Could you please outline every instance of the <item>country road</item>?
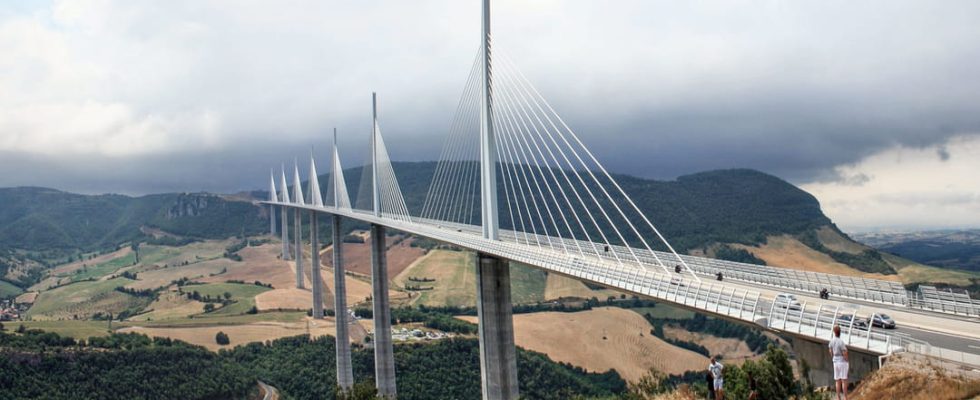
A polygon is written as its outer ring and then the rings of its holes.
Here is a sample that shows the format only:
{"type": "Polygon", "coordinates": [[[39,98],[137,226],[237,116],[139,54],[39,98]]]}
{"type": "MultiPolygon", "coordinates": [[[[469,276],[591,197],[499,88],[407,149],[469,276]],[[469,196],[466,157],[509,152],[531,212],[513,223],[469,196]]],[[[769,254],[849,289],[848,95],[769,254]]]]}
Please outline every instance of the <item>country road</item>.
{"type": "Polygon", "coordinates": [[[263,400],[278,400],[279,396],[278,392],[276,388],[265,383],[261,381],[257,381],[259,385],[262,389],[264,393],[263,400]]]}

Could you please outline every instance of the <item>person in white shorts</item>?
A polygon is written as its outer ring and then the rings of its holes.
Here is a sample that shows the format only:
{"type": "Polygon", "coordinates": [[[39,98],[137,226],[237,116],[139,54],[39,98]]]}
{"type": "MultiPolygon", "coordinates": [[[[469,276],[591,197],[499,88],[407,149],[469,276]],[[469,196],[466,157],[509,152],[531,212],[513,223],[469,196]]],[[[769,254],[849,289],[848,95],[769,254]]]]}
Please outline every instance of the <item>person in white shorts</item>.
{"type": "Polygon", "coordinates": [[[849,369],[848,356],[848,351],[844,342],[840,337],[840,327],[836,324],[833,328],[834,337],[829,341],[829,351],[832,357],[834,376],[837,398],[839,400],[847,400],[848,371],[849,369]]]}
{"type": "Polygon", "coordinates": [[[714,379],[713,384],[715,395],[715,400],[722,400],[724,397],[723,382],[723,365],[717,361],[715,357],[710,358],[710,363],[708,369],[714,379]]]}

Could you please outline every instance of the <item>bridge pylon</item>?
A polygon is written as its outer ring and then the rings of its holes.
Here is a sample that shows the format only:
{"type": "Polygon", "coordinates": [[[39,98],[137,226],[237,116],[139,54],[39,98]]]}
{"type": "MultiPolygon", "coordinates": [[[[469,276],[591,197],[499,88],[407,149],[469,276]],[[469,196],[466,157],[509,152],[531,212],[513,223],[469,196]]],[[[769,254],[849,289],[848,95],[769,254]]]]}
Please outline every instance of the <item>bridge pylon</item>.
{"type": "MultiPolygon", "coordinates": [[[[281,207],[281,232],[282,252],[281,259],[285,261],[290,259],[289,242],[288,207],[281,207]]],[[[280,180],[280,191],[279,200],[283,203],[290,203],[288,187],[286,182],[284,165],[282,165],[280,180]]]]}
{"type": "Polygon", "coordinates": [[[391,327],[391,319],[386,258],[386,228],[382,225],[372,224],[370,232],[372,271],[374,338],[375,367],[377,395],[382,398],[391,399],[396,398],[396,384],[391,327]]]}

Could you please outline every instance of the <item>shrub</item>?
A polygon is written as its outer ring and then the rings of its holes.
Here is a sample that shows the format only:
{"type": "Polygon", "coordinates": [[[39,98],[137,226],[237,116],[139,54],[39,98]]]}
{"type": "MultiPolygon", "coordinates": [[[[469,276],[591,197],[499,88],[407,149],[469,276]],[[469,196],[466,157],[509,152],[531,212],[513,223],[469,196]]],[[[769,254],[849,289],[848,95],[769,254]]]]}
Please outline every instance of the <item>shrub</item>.
{"type": "Polygon", "coordinates": [[[230,344],[230,340],[228,336],[228,335],[221,331],[220,331],[216,334],[215,339],[217,344],[222,345],[226,345],[230,344]]]}

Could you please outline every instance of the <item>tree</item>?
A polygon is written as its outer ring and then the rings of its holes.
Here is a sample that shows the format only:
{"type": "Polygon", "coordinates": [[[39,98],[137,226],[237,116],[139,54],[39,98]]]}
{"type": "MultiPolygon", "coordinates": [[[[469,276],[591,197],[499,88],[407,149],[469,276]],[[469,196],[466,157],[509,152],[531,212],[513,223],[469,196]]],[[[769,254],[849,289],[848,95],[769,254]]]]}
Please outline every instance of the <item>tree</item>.
{"type": "Polygon", "coordinates": [[[134,264],[138,264],[140,262],[139,249],[139,242],[137,241],[133,241],[130,246],[130,247],[134,252],[135,257],[135,261],[134,264]]]}
{"type": "Polygon", "coordinates": [[[221,331],[220,331],[216,334],[215,339],[217,344],[222,345],[226,345],[230,344],[230,340],[228,336],[228,335],[221,331]]]}
{"type": "Polygon", "coordinates": [[[230,300],[232,296],[233,295],[229,292],[224,292],[224,294],[223,295],[226,300],[230,300]]]}
{"type": "Polygon", "coordinates": [[[371,381],[364,381],[354,384],[353,387],[348,391],[344,391],[339,388],[336,389],[337,397],[338,400],[374,400],[377,396],[377,390],[371,381]]]}
{"type": "Polygon", "coordinates": [[[215,307],[213,303],[206,303],[204,307],[204,311],[207,312],[205,313],[214,311],[215,307]]]}

